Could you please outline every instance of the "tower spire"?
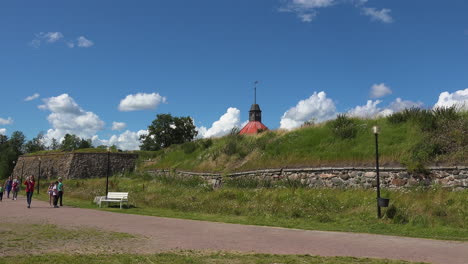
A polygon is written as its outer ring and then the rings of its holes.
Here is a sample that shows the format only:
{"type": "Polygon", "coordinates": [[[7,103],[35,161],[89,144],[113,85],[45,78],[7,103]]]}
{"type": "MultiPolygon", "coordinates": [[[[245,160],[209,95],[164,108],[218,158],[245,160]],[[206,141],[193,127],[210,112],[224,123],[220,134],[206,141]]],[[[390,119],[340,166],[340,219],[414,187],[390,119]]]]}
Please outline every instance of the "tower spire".
{"type": "Polygon", "coordinates": [[[256,104],[256,93],[257,85],[259,82],[260,81],[255,81],[254,84],[254,104],[256,104]]]}

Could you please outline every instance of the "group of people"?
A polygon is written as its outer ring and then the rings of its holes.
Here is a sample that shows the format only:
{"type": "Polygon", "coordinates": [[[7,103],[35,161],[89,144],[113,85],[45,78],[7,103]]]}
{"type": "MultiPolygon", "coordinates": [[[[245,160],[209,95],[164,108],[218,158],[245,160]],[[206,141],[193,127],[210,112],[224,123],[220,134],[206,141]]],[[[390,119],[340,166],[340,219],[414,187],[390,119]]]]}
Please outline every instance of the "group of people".
{"type": "Polygon", "coordinates": [[[10,193],[12,193],[12,200],[17,200],[17,196],[20,189],[20,181],[16,176],[14,179],[10,176],[5,182],[4,185],[0,186],[0,201],[4,200],[3,199],[3,194],[5,190],[7,194],[7,199],[11,198],[10,197],[10,193]]]}
{"type": "Polygon", "coordinates": [[[59,208],[58,203],[60,203],[60,206],[63,206],[62,202],[63,196],[63,187],[62,178],[60,177],[59,176],[58,181],[52,182],[50,184],[48,189],[49,199],[49,204],[52,206],[53,203],[54,208],[59,208]]]}
{"type": "MultiPolygon", "coordinates": [[[[64,186],[62,182],[62,178],[60,176],[57,181],[50,183],[48,190],[49,200],[49,204],[55,208],[60,207],[57,205],[63,206],[62,202],[64,190],[64,186]]],[[[12,191],[12,200],[17,200],[17,196],[20,189],[21,183],[17,176],[14,180],[11,176],[6,180],[4,185],[0,185],[0,203],[3,199],[3,194],[6,190],[8,200],[10,198],[10,194],[12,191]]],[[[24,182],[27,200],[27,208],[31,208],[31,203],[35,185],[35,181],[33,176],[28,176],[24,182]]]]}

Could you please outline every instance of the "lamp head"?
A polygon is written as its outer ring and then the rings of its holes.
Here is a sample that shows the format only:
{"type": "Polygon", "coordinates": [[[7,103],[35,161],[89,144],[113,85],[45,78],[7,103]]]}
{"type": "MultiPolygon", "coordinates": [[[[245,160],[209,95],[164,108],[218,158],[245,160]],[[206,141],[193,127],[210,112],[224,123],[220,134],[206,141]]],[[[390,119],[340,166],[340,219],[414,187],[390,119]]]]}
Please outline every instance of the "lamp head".
{"type": "Polygon", "coordinates": [[[377,126],[373,126],[372,128],[372,132],[377,135],[378,134],[380,133],[380,128],[377,126]]]}

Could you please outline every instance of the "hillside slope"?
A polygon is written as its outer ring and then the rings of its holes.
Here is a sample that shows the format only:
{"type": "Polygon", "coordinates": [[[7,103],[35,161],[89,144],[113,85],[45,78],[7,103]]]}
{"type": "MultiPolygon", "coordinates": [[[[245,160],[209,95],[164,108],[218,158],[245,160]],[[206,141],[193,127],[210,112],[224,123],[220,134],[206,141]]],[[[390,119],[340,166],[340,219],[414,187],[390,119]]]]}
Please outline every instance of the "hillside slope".
{"type": "Polygon", "coordinates": [[[412,170],[423,170],[426,165],[466,165],[468,149],[468,115],[466,111],[457,111],[453,108],[433,110],[409,109],[385,118],[371,119],[352,119],[341,115],[335,120],[290,131],[267,131],[254,136],[240,136],[234,131],[230,135],[216,139],[202,139],[179,145],[174,145],[157,152],[140,152],[140,169],[158,168],[210,172],[225,172],[242,171],[254,169],[319,166],[373,166],[375,162],[375,138],[370,129],[375,125],[380,126],[379,144],[381,166],[405,166],[412,170]]]}

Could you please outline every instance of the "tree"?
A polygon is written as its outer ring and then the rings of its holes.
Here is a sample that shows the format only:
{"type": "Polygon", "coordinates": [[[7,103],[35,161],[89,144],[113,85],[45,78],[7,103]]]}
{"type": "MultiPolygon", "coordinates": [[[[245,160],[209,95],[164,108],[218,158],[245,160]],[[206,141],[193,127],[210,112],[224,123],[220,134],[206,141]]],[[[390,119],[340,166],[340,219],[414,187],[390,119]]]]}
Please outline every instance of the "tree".
{"type": "Polygon", "coordinates": [[[43,133],[39,133],[36,137],[29,141],[25,144],[25,149],[26,153],[30,153],[40,151],[47,149],[46,148],[43,142],[44,137],[43,133]]]}
{"type": "Polygon", "coordinates": [[[88,140],[82,139],[81,138],[78,148],[81,149],[90,148],[94,147],[92,146],[92,142],[91,139],[86,139],[88,140]]]}
{"type": "Polygon", "coordinates": [[[24,150],[25,138],[24,134],[20,131],[14,131],[11,136],[9,140],[8,139],[8,144],[9,144],[13,152],[18,156],[24,154],[24,150]]]}
{"type": "Polygon", "coordinates": [[[56,150],[60,148],[60,145],[57,139],[53,138],[52,137],[51,143],[49,147],[50,150],[56,150]]]}
{"type": "Polygon", "coordinates": [[[197,133],[193,120],[189,117],[174,117],[170,114],[158,114],[156,118],[148,128],[148,134],[140,137],[141,142],[140,149],[153,151],[168,147],[173,144],[179,144],[191,141],[196,137],[197,133]]]}
{"type": "Polygon", "coordinates": [[[75,135],[71,134],[66,134],[64,138],[61,143],[60,149],[62,150],[69,151],[76,149],[78,149],[80,145],[81,139],[75,135]]]}

